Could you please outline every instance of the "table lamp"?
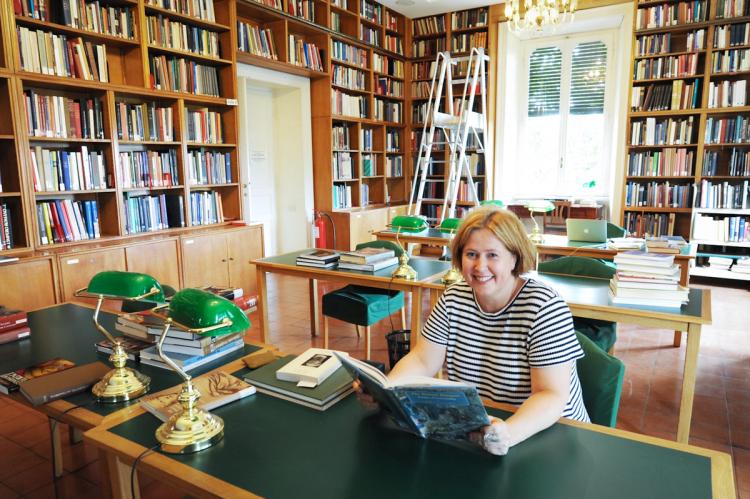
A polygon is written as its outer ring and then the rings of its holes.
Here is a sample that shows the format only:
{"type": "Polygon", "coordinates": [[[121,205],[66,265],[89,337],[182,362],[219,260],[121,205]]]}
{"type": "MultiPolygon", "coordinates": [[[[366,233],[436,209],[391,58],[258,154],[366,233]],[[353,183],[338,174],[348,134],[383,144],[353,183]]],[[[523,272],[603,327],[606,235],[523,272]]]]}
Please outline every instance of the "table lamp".
{"type": "MultiPolygon", "coordinates": [[[[412,215],[400,215],[393,218],[390,227],[396,230],[396,242],[400,245],[398,238],[399,233],[403,232],[414,233],[420,232],[428,228],[426,221],[423,217],[412,215]]],[[[408,264],[409,258],[408,253],[405,248],[399,258],[399,265],[392,275],[393,278],[397,278],[409,280],[415,280],[417,276],[417,272],[408,264]]]]}
{"type": "Polygon", "coordinates": [[[205,336],[216,336],[245,331],[250,327],[250,321],[240,308],[229,300],[203,290],[190,288],[177,292],[170,302],[168,308],[155,310],[152,314],[164,320],[164,329],[157,344],[157,350],[160,358],[183,378],[182,392],[177,396],[183,411],[174,415],[157,429],[155,435],[163,452],[175,454],[184,454],[200,451],[213,445],[223,438],[225,424],[221,418],[198,407],[197,402],[201,395],[194,386],[189,375],[164,353],[162,346],[172,324],[176,324],[186,331],[205,336]]]}
{"type": "MultiPolygon", "coordinates": [[[[461,220],[458,218],[445,218],[438,228],[440,232],[449,234],[452,237],[458,230],[461,220]]],[[[459,281],[463,277],[453,264],[450,269],[445,273],[441,279],[441,282],[446,285],[449,285],[459,281]]]]}
{"type": "Polygon", "coordinates": [[[164,302],[165,298],[161,285],[152,277],[141,273],[117,271],[104,271],[96,274],[90,281],[87,287],[75,291],[74,296],[97,298],[97,303],[93,317],[94,325],[113,345],[112,354],[108,357],[114,368],[92,387],[92,392],[99,402],[115,403],[134,399],[144,394],[149,390],[150,378],[135,370],[126,366],[127,358],[127,353],[120,341],[121,337],[115,337],[99,323],[98,318],[103,301],[109,299],[152,302],[154,306],[164,302]]]}
{"type": "Polygon", "coordinates": [[[543,234],[539,229],[538,224],[534,217],[534,212],[538,212],[545,213],[554,210],[554,204],[547,200],[530,200],[525,203],[525,206],[529,212],[534,225],[532,233],[529,237],[532,243],[536,244],[540,244],[544,242],[543,234]]]}

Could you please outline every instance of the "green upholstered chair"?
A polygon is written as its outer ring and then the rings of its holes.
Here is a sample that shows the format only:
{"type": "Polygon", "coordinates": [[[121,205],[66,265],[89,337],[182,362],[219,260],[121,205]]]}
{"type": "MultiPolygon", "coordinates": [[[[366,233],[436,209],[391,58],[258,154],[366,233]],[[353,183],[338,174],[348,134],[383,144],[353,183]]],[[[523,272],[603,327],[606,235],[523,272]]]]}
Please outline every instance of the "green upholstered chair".
{"type": "MultiPolygon", "coordinates": [[[[353,285],[348,285],[340,289],[324,294],[322,302],[322,308],[324,319],[324,348],[328,348],[329,327],[327,318],[331,317],[355,325],[357,336],[360,337],[359,327],[363,326],[365,330],[365,342],[366,358],[370,359],[371,349],[370,326],[387,317],[394,312],[401,311],[401,329],[405,327],[404,294],[399,291],[353,285]]],[[[403,253],[403,249],[397,244],[391,241],[376,240],[356,245],[357,250],[367,247],[371,247],[392,249],[398,257],[403,253]]]]}
{"type": "Polygon", "coordinates": [[[607,238],[613,238],[626,237],[627,233],[626,229],[610,222],[607,222],[607,238]]]}
{"type": "Polygon", "coordinates": [[[582,389],[584,403],[592,423],[615,428],[622,389],[625,366],[619,359],[606,353],[584,335],[577,331],[576,334],[586,357],[577,360],[576,366],[582,389]]]}
{"type": "MultiPolygon", "coordinates": [[[[611,279],[615,273],[616,269],[614,263],[592,258],[575,256],[566,256],[539,263],[538,272],[546,273],[611,279]]],[[[582,333],[597,344],[603,351],[613,353],[616,340],[616,323],[602,320],[573,317],[574,325],[576,330],[582,333]]]]}

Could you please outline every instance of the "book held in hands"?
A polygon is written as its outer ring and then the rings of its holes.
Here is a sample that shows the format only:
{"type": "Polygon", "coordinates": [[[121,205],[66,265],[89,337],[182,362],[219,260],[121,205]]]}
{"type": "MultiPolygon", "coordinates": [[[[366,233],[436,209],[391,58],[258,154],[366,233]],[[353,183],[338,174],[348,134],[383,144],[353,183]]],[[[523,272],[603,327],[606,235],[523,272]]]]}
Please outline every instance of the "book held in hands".
{"type": "Polygon", "coordinates": [[[338,356],[346,370],[362,384],[363,389],[373,397],[389,414],[397,426],[423,438],[466,439],[470,433],[490,424],[489,418],[475,387],[464,383],[422,376],[407,376],[392,382],[381,372],[369,364],[347,356],[338,356]]]}

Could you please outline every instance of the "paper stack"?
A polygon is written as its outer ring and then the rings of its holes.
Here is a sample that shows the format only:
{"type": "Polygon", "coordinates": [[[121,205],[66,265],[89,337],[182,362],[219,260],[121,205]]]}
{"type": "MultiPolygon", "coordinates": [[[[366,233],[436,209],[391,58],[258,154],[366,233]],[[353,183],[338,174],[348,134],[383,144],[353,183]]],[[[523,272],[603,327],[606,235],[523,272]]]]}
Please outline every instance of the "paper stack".
{"type": "Polygon", "coordinates": [[[733,272],[750,275],[750,257],[743,257],[737,259],[733,266],[731,267],[731,271],[733,272]]]}
{"type": "Polygon", "coordinates": [[[708,259],[709,267],[713,269],[729,271],[732,264],[734,260],[730,257],[710,256],[708,259]]]}
{"type": "Polygon", "coordinates": [[[671,308],[680,308],[682,304],[688,301],[689,288],[679,286],[680,272],[680,267],[674,264],[674,254],[656,253],[649,253],[641,251],[628,251],[616,254],[614,261],[617,266],[617,271],[610,283],[610,296],[614,304],[636,305],[671,308]]]}

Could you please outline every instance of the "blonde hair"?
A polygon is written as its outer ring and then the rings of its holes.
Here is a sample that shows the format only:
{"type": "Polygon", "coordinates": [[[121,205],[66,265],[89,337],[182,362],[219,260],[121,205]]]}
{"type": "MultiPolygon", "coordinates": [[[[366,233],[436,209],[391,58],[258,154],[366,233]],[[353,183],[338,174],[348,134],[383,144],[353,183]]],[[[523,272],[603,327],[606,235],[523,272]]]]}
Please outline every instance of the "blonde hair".
{"type": "Polygon", "coordinates": [[[512,273],[516,277],[532,269],[536,258],[536,248],[530,241],[523,225],[515,214],[508,210],[494,206],[484,206],[471,211],[462,222],[452,244],[452,258],[453,264],[460,272],[462,268],[462,257],[463,251],[471,235],[475,230],[486,229],[493,233],[498,239],[516,259],[516,263],[512,273]]]}

